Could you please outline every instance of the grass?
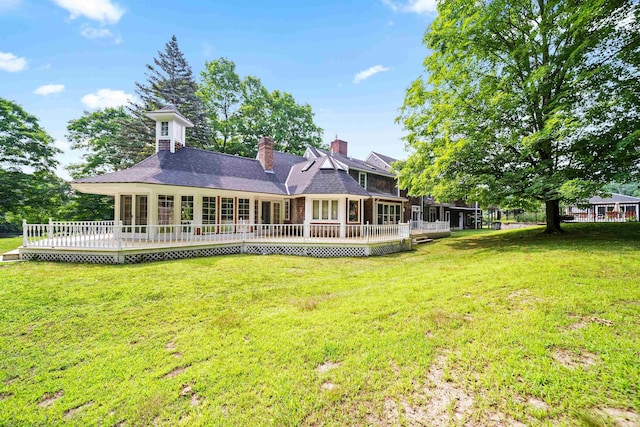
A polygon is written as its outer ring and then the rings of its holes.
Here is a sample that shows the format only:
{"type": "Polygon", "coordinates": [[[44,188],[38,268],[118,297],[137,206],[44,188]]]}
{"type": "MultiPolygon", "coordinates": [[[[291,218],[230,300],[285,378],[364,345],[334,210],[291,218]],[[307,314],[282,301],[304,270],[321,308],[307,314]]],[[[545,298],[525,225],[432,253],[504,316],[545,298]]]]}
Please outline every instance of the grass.
{"type": "Polygon", "coordinates": [[[44,263],[0,264],[0,425],[262,425],[384,425],[388,424],[481,425],[614,425],[615,417],[635,418],[640,410],[640,224],[569,225],[565,236],[543,236],[540,229],[458,234],[398,255],[363,259],[319,259],[279,256],[226,256],[128,266],[104,266],[44,263]]]}

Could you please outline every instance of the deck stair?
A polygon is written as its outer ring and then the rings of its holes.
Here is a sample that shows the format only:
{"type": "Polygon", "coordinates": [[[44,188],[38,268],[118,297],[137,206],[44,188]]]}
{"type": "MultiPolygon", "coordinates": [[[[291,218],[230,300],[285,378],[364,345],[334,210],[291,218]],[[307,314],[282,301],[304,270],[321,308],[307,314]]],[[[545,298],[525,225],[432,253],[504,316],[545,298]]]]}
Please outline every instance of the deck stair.
{"type": "Polygon", "coordinates": [[[428,243],[433,241],[433,239],[429,238],[427,234],[425,233],[412,233],[412,244],[415,245],[424,243],[428,243]]]}
{"type": "Polygon", "coordinates": [[[20,254],[17,248],[14,250],[4,253],[1,257],[1,261],[15,261],[20,260],[20,254]]]}

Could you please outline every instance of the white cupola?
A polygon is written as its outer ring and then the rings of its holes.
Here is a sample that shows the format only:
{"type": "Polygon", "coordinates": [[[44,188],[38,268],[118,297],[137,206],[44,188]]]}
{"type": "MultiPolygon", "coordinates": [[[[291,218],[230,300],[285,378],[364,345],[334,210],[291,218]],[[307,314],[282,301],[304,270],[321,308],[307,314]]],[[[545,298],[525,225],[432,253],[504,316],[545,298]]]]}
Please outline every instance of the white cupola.
{"type": "Polygon", "coordinates": [[[193,123],[180,114],[174,105],[169,104],[159,110],[147,112],[146,116],[156,121],[156,152],[169,150],[172,153],[187,145],[185,140],[186,128],[194,127],[193,123]]]}

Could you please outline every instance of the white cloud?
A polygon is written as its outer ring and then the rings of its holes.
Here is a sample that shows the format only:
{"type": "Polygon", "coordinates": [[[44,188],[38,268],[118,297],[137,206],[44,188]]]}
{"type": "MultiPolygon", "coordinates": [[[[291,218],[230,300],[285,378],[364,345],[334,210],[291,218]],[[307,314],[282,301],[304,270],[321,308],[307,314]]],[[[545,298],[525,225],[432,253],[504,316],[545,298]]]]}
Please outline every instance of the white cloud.
{"type": "Polygon", "coordinates": [[[376,65],[371,67],[356,74],[353,81],[356,84],[364,80],[365,80],[374,75],[381,72],[389,71],[391,69],[380,65],[376,65]]]}
{"type": "Polygon", "coordinates": [[[81,34],[86,38],[91,39],[102,38],[113,37],[113,33],[109,29],[105,28],[95,28],[88,25],[83,25],[81,29],[81,34]]]}
{"type": "Polygon", "coordinates": [[[398,11],[399,6],[391,0],[382,0],[382,3],[389,7],[391,9],[395,12],[398,11]]]}
{"type": "Polygon", "coordinates": [[[10,72],[16,72],[23,71],[27,66],[27,62],[26,58],[22,57],[18,57],[11,53],[0,52],[0,70],[4,70],[10,72]]]}
{"type": "Polygon", "coordinates": [[[418,14],[431,13],[437,12],[437,7],[436,0],[410,0],[409,3],[402,9],[408,12],[413,12],[418,14]]]}
{"type": "Polygon", "coordinates": [[[86,106],[93,109],[98,109],[110,107],[114,108],[120,106],[128,104],[131,101],[135,101],[135,97],[131,94],[126,93],[122,90],[100,89],[95,93],[91,93],[82,97],[81,101],[86,106]]]}
{"type": "Polygon", "coordinates": [[[67,10],[70,14],[69,18],[73,20],[81,16],[83,16],[88,19],[100,22],[103,24],[116,24],[124,14],[124,9],[110,0],[52,0],[59,6],[67,10]]]}
{"type": "Polygon", "coordinates": [[[37,88],[34,92],[34,94],[45,96],[52,94],[60,93],[60,92],[64,91],[65,87],[63,84],[46,84],[48,85],[43,85],[37,88]]]}
{"type": "Polygon", "coordinates": [[[80,32],[82,36],[88,39],[110,39],[116,44],[122,43],[122,38],[118,35],[113,34],[109,29],[105,28],[98,28],[90,26],[91,25],[83,24],[80,32]]]}
{"type": "Polygon", "coordinates": [[[22,4],[22,0],[0,0],[0,13],[19,8],[22,4]]]}
{"type": "Polygon", "coordinates": [[[421,14],[433,13],[437,12],[437,0],[408,0],[405,2],[396,1],[392,0],[381,0],[383,4],[387,6],[395,12],[401,11],[403,12],[421,14]]]}

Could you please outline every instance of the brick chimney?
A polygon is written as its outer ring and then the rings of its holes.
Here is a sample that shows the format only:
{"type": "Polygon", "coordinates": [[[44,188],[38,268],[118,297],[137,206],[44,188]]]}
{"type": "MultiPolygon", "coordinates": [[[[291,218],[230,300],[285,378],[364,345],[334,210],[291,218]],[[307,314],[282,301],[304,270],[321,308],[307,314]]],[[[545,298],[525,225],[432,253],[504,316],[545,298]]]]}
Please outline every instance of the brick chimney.
{"type": "Polygon", "coordinates": [[[272,138],[266,137],[262,137],[259,142],[258,147],[258,159],[262,165],[265,171],[272,172],[273,170],[273,160],[274,142],[272,138]]]}
{"type": "Polygon", "coordinates": [[[331,142],[331,147],[330,145],[331,153],[334,154],[339,154],[345,156],[347,156],[347,141],[344,141],[336,138],[335,140],[331,142]]]}

